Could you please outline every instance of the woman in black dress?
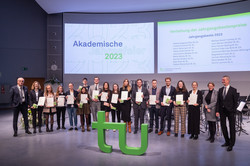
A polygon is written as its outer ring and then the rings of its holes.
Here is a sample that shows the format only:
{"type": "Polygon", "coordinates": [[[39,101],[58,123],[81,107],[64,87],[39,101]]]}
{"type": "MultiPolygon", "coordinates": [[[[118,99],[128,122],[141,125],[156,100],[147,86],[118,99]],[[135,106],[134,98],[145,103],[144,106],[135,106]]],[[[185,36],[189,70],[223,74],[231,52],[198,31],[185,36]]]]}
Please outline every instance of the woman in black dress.
{"type": "MultiPolygon", "coordinates": [[[[60,119],[62,114],[62,129],[66,129],[65,126],[65,119],[66,105],[62,106],[58,106],[58,104],[56,108],[57,112],[57,126],[58,124],[57,130],[59,130],[61,126],[60,123],[60,119]]],[[[60,84],[57,89],[56,95],[57,101],[59,97],[62,98],[64,98],[64,102],[65,100],[65,96],[67,95],[65,95],[63,87],[60,84]]]]}
{"type": "Polygon", "coordinates": [[[119,107],[122,114],[122,119],[126,125],[126,132],[127,130],[127,125],[129,129],[128,130],[130,134],[131,132],[131,122],[132,124],[131,119],[131,97],[132,89],[130,85],[129,86],[129,81],[130,80],[126,79],[123,81],[123,85],[120,89],[119,102],[120,103],[119,107]],[[127,91],[128,93],[127,100],[121,100],[121,95],[123,91],[127,91]]]}
{"type": "Polygon", "coordinates": [[[192,105],[189,100],[187,102],[189,103],[188,110],[188,134],[191,134],[190,139],[192,139],[197,140],[200,133],[200,111],[201,105],[203,101],[202,92],[196,88],[198,88],[198,84],[195,80],[192,84],[192,86],[193,90],[189,91],[189,98],[191,94],[196,95],[197,99],[196,98],[196,103],[192,103],[192,105]]]}
{"type": "MultiPolygon", "coordinates": [[[[119,104],[117,100],[116,102],[118,103],[112,103],[112,95],[114,94],[118,95],[119,98],[119,88],[118,84],[114,83],[116,84],[113,84],[113,89],[111,93],[110,107],[112,116],[112,122],[115,122],[115,116],[117,113],[117,122],[120,122],[121,116],[120,118],[120,113],[119,104]]],[[[114,129],[113,131],[115,132],[116,130],[114,129]]]]}
{"type": "Polygon", "coordinates": [[[105,111],[105,122],[109,122],[109,118],[110,106],[110,100],[111,92],[109,88],[109,84],[108,82],[104,82],[102,91],[99,96],[100,97],[101,97],[103,92],[104,92],[108,93],[107,97],[107,101],[101,101],[101,110],[104,111],[105,111]]]}

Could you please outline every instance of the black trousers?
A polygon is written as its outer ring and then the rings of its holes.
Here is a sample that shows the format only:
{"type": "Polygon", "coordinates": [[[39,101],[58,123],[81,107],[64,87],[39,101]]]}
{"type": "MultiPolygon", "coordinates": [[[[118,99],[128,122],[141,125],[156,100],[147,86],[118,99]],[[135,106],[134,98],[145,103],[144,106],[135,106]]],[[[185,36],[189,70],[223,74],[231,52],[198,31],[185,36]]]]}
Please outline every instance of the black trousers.
{"type": "Polygon", "coordinates": [[[144,121],[145,109],[143,109],[139,106],[138,108],[134,109],[135,123],[135,131],[138,131],[138,122],[140,118],[140,126],[141,128],[141,124],[145,122],[144,121]]]}
{"type": "Polygon", "coordinates": [[[62,127],[66,126],[65,125],[65,117],[66,107],[56,107],[57,113],[57,124],[59,128],[60,126],[60,120],[62,114],[62,127]]]}
{"type": "Polygon", "coordinates": [[[200,134],[200,107],[198,106],[189,105],[188,114],[188,134],[191,134],[196,135],[200,134]]]}
{"type": "Polygon", "coordinates": [[[151,106],[153,107],[149,108],[150,118],[150,127],[148,127],[152,129],[153,127],[153,123],[155,119],[155,128],[158,129],[159,127],[159,116],[158,118],[159,114],[159,109],[156,109],[158,108],[151,106]]]}
{"type": "Polygon", "coordinates": [[[225,109],[223,109],[220,113],[220,119],[222,132],[226,143],[230,145],[228,146],[234,146],[236,138],[235,123],[236,117],[234,112],[230,112],[225,109]],[[229,138],[226,122],[226,118],[228,118],[229,124],[229,128],[230,136],[229,138]]]}
{"type": "Polygon", "coordinates": [[[165,120],[167,120],[167,131],[170,131],[171,129],[171,120],[172,112],[172,108],[171,106],[167,106],[165,107],[161,107],[160,112],[161,121],[160,122],[160,131],[163,131],[165,127],[165,120]]]}
{"type": "Polygon", "coordinates": [[[38,126],[41,127],[42,125],[42,117],[43,107],[40,107],[40,106],[36,109],[31,109],[32,113],[32,120],[33,128],[35,129],[37,125],[36,121],[37,117],[37,112],[38,114],[38,126]]]}
{"type": "Polygon", "coordinates": [[[28,115],[27,106],[24,102],[23,104],[20,104],[16,107],[14,107],[13,112],[13,126],[14,132],[17,132],[18,130],[17,124],[18,120],[19,112],[21,112],[23,116],[24,120],[25,128],[25,130],[28,130],[29,126],[28,125],[28,115]]]}
{"type": "Polygon", "coordinates": [[[111,109],[112,118],[112,122],[115,122],[115,113],[117,116],[117,122],[121,122],[121,113],[119,109],[115,110],[111,109]]]}
{"type": "Polygon", "coordinates": [[[210,134],[210,138],[214,139],[216,131],[216,122],[210,121],[208,121],[209,130],[210,134]]]}

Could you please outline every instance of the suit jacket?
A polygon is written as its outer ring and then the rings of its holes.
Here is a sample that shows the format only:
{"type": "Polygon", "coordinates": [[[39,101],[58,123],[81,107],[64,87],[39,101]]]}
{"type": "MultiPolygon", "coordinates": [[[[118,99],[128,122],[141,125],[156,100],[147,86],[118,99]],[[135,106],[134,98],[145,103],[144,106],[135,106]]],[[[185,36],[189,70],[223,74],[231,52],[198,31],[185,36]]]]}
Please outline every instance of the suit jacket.
{"type": "Polygon", "coordinates": [[[211,112],[210,113],[208,112],[207,111],[205,107],[204,108],[206,115],[207,120],[210,121],[216,121],[216,115],[215,117],[216,107],[217,102],[218,94],[217,96],[218,92],[215,90],[214,89],[211,96],[211,100],[210,104],[207,104],[206,99],[205,99],[209,91],[205,91],[203,97],[203,103],[204,107],[206,104],[209,110],[210,108],[211,112]]]}
{"type": "MultiPolygon", "coordinates": [[[[78,94],[78,93],[75,89],[74,91],[74,97],[77,98],[78,94]]],[[[76,100],[74,100],[74,107],[77,108],[78,107],[77,104],[76,100]]],[[[68,91],[67,90],[65,94],[67,95],[65,96],[70,95],[70,90],[69,90],[68,91]]],[[[71,107],[71,104],[67,104],[67,107],[71,107]]]]}
{"type": "MultiPolygon", "coordinates": [[[[166,93],[166,86],[163,86],[161,89],[160,95],[159,98],[160,102],[163,102],[164,95],[168,95],[166,93]]],[[[170,91],[169,96],[171,96],[172,101],[176,90],[173,86],[170,86],[170,91]]],[[[170,107],[173,107],[173,103],[172,104],[171,102],[170,107]]]]}
{"type": "MultiPolygon", "coordinates": [[[[89,95],[92,100],[92,94],[95,89],[95,83],[93,86],[92,84],[89,88],[89,95]]],[[[102,87],[99,83],[98,91],[99,89],[99,95],[102,91],[102,87]]],[[[91,102],[94,103],[94,102],[95,101],[91,102]]],[[[99,101],[98,100],[98,102],[99,102],[99,101]]]]}
{"type": "MultiPolygon", "coordinates": [[[[35,90],[31,90],[30,93],[29,100],[30,98],[29,103],[29,105],[32,106],[33,104],[37,104],[39,102],[37,101],[36,100],[36,95],[35,90]]],[[[38,100],[39,98],[39,97],[43,96],[43,91],[39,89],[38,94],[38,100]]]]}
{"type": "MultiPolygon", "coordinates": [[[[160,93],[160,89],[158,88],[157,87],[156,94],[156,100],[159,100],[160,93]]],[[[149,95],[152,95],[152,88],[149,88],[148,91],[149,95]]],[[[156,104],[156,108],[159,109],[160,107],[160,100],[158,104],[156,104]]],[[[151,108],[151,105],[148,104],[148,108],[151,108]]]]}
{"type": "Polygon", "coordinates": [[[133,107],[134,109],[138,109],[140,106],[142,109],[146,109],[146,102],[148,101],[149,97],[148,90],[144,87],[142,87],[143,96],[144,96],[142,103],[140,105],[136,104],[136,92],[138,92],[138,87],[137,87],[133,89],[132,93],[133,107]]]}
{"type": "Polygon", "coordinates": [[[222,109],[226,109],[226,111],[234,113],[236,112],[238,99],[237,90],[231,86],[230,86],[227,93],[225,97],[225,99],[223,99],[223,91],[224,87],[220,88],[218,92],[218,95],[216,112],[220,112],[224,110],[222,109]]]}
{"type": "MultiPolygon", "coordinates": [[[[10,98],[11,106],[14,107],[18,107],[18,105],[22,103],[22,100],[20,94],[19,87],[18,89],[17,85],[13,86],[10,90],[10,98]]],[[[23,90],[25,98],[25,105],[28,106],[29,102],[28,88],[25,86],[23,86],[23,90]]]]}

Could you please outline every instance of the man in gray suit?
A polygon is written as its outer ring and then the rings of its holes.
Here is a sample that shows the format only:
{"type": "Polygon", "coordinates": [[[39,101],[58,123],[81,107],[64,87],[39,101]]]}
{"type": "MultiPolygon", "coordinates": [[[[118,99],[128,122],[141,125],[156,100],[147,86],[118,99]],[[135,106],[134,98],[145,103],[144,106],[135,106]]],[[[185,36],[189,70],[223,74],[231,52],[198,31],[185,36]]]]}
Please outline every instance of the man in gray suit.
{"type": "Polygon", "coordinates": [[[144,118],[146,107],[146,102],[148,101],[149,97],[148,90],[144,87],[142,87],[142,81],[141,79],[137,79],[137,87],[134,88],[132,92],[133,107],[135,118],[135,127],[134,134],[137,134],[138,130],[138,121],[140,118],[140,127],[143,122],[144,124],[144,118]],[[136,101],[136,92],[141,92],[143,93],[141,97],[142,97],[142,102],[136,101]]]}
{"type": "Polygon", "coordinates": [[[25,125],[25,133],[30,134],[32,133],[27,129],[29,128],[28,123],[28,110],[27,112],[29,100],[28,93],[28,89],[26,86],[22,86],[24,85],[24,79],[20,77],[20,78],[17,79],[17,85],[13,86],[10,90],[10,92],[11,100],[10,98],[11,105],[13,108],[13,121],[14,137],[17,137],[17,130],[18,132],[17,124],[18,120],[19,112],[21,112],[23,116],[25,125]]]}
{"type": "Polygon", "coordinates": [[[89,89],[89,94],[92,99],[91,106],[91,110],[93,118],[93,121],[97,121],[97,112],[100,111],[101,107],[101,102],[100,104],[99,98],[95,98],[93,95],[93,91],[95,90],[99,91],[99,95],[102,89],[102,86],[99,85],[99,77],[95,77],[94,80],[94,85],[91,85],[89,89]]]}

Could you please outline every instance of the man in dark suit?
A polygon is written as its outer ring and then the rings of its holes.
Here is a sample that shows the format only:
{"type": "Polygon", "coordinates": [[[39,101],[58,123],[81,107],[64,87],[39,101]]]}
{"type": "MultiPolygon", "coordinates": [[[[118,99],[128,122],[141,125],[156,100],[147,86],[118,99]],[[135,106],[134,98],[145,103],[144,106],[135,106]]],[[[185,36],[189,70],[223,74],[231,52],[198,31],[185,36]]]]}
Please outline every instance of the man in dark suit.
{"type": "Polygon", "coordinates": [[[17,130],[18,132],[17,124],[18,120],[19,112],[21,112],[23,116],[25,125],[25,133],[30,134],[32,134],[31,133],[28,128],[29,128],[28,123],[28,116],[27,112],[29,100],[28,93],[28,88],[25,86],[23,86],[24,82],[24,79],[20,77],[20,78],[17,79],[17,85],[12,87],[10,90],[11,101],[11,105],[13,108],[13,121],[14,137],[17,137],[17,130]]]}
{"type": "Polygon", "coordinates": [[[222,81],[222,85],[223,83],[224,87],[220,88],[218,94],[217,105],[216,112],[216,116],[220,116],[221,126],[222,131],[225,139],[225,143],[222,145],[220,146],[224,147],[227,147],[227,151],[232,151],[233,147],[235,143],[236,134],[235,131],[235,117],[237,106],[238,97],[237,94],[237,90],[231,86],[230,85],[230,77],[228,76],[223,76],[222,81]],[[228,118],[230,131],[230,139],[229,137],[227,128],[226,123],[226,118],[228,118]]]}
{"type": "Polygon", "coordinates": [[[137,134],[138,130],[138,121],[140,118],[140,127],[143,122],[144,124],[144,118],[146,107],[146,102],[148,101],[149,97],[148,90],[144,87],[142,87],[142,81],[141,79],[137,79],[137,87],[134,88],[132,92],[133,107],[135,118],[135,127],[134,134],[137,134]],[[136,92],[141,92],[143,93],[141,97],[142,97],[142,102],[136,101],[136,92]]]}
{"type": "Polygon", "coordinates": [[[172,100],[173,96],[175,93],[175,89],[172,85],[171,87],[171,79],[170,77],[166,77],[165,80],[166,86],[163,86],[161,89],[160,95],[159,99],[161,103],[160,115],[161,117],[160,126],[160,130],[158,134],[158,135],[162,135],[165,127],[165,118],[166,118],[168,123],[167,128],[167,136],[170,136],[171,123],[171,119],[173,106],[172,100]],[[166,102],[164,101],[163,101],[164,95],[169,96],[172,98],[168,101],[167,105],[162,102],[166,102]]]}

